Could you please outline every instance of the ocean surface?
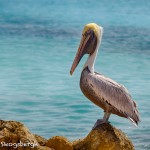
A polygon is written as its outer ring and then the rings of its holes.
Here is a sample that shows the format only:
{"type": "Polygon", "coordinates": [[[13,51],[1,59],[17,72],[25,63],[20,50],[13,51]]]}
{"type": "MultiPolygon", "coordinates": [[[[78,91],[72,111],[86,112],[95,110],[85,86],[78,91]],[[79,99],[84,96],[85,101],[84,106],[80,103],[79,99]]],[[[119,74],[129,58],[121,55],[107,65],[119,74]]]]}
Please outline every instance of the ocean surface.
{"type": "Polygon", "coordinates": [[[23,122],[32,132],[48,138],[57,135],[66,136],[68,139],[73,140],[84,137],[88,134],[95,122],[103,116],[103,111],[84,97],[79,87],[80,74],[87,56],[84,57],[72,76],[69,75],[70,68],[78,47],[84,25],[91,22],[94,22],[104,27],[104,32],[102,41],[97,58],[95,66],[95,70],[111,78],[127,87],[133,98],[137,103],[140,114],[141,121],[138,127],[134,127],[129,120],[113,115],[112,114],[109,121],[117,128],[121,129],[134,143],[136,150],[150,150],[150,0],[115,0],[111,1],[105,0],[89,0],[85,1],[81,0],[38,0],[34,1],[30,0],[22,1],[24,0],[0,0],[0,119],[7,120],[15,120],[23,122]]]}

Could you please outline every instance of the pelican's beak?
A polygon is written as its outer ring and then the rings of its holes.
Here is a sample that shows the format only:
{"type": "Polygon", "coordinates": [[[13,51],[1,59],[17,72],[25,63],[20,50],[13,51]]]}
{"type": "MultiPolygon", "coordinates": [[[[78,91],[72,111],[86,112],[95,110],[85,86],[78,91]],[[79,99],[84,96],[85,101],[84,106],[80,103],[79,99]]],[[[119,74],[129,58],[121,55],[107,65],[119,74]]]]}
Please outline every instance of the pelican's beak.
{"type": "Polygon", "coordinates": [[[71,68],[70,72],[71,76],[79,63],[84,54],[86,54],[87,49],[87,45],[88,43],[90,38],[90,34],[88,35],[84,36],[86,35],[82,35],[82,37],[78,50],[73,63],[71,68]]]}

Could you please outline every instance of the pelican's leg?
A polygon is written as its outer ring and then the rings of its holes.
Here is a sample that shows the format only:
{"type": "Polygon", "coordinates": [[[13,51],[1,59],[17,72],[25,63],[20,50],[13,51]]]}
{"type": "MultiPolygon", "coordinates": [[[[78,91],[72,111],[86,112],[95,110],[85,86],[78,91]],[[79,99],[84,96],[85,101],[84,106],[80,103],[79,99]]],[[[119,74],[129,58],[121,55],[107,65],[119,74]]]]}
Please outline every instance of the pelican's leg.
{"type": "Polygon", "coordinates": [[[107,123],[110,116],[110,113],[108,112],[104,112],[103,121],[105,123],[107,123]]]}
{"type": "Polygon", "coordinates": [[[95,124],[93,128],[94,129],[101,124],[106,123],[107,123],[110,116],[110,113],[106,112],[104,112],[104,114],[103,119],[98,119],[95,124]]]}

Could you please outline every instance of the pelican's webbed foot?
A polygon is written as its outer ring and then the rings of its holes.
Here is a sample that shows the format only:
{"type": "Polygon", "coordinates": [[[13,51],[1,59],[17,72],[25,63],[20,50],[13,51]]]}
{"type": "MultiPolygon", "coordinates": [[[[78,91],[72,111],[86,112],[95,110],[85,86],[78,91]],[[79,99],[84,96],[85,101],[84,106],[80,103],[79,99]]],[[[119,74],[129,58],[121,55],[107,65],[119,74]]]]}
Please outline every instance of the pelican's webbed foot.
{"type": "Polygon", "coordinates": [[[104,114],[103,119],[98,119],[95,124],[93,128],[91,129],[94,129],[100,125],[104,123],[109,123],[108,120],[110,116],[110,113],[109,112],[105,112],[104,110],[104,114]]]}
{"type": "Polygon", "coordinates": [[[100,125],[105,123],[109,123],[109,122],[103,119],[98,119],[94,125],[92,129],[94,130],[96,128],[100,125]]]}

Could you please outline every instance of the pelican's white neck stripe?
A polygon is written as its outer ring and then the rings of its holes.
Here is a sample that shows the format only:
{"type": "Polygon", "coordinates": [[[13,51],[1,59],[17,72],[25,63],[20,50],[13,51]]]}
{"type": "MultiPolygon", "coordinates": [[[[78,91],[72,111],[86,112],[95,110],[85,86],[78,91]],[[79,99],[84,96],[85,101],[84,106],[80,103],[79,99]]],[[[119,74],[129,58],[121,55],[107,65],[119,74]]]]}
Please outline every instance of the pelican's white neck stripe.
{"type": "Polygon", "coordinates": [[[87,67],[87,65],[89,70],[93,75],[94,73],[94,67],[95,61],[98,51],[98,50],[100,46],[103,33],[103,28],[101,27],[99,27],[99,31],[97,39],[98,43],[97,44],[96,49],[92,55],[89,55],[89,56],[83,68],[83,69],[87,67]]]}

